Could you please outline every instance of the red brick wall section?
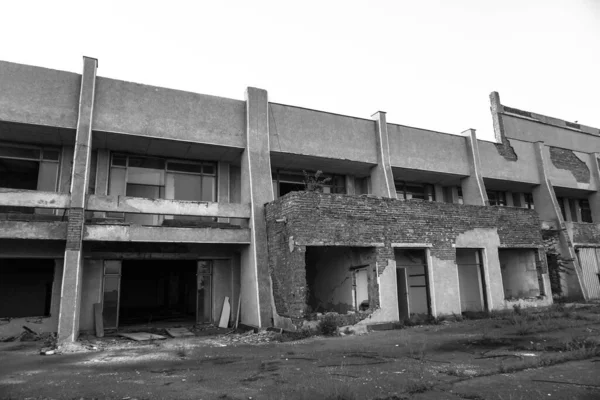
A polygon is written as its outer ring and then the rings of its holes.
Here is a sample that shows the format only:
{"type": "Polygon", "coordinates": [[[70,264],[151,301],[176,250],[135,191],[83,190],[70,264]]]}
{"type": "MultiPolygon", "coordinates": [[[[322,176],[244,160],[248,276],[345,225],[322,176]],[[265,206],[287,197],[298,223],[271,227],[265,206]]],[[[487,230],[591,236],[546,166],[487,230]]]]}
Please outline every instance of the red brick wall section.
{"type": "Polygon", "coordinates": [[[84,210],[81,208],[69,208],[69,214],[67,230],[67,235],[66,250],[80,250],[81,248],[82,233],[84,220],[84,210]]]}
{"type": "Polygon", "coordinates": [[[586,183],[590,183],[590,171],[586,163],[583,161],[571,150],[555,147],[550,147],[550,158],[553,164],[556,168],[570,171],[573,175],[577,182],[586,183]]]}
{"type": "Polygon", "coordinates": [[[384,247],[378,247],[375,252],[380,274],[388,259],[395,259],[390,243],[427,243],[432,245],[431,254],[438,259],[455,260],[455,250],[452,246],[457,236],[475,228],[497,228],[502,247],[520,247],[539,248],[543,246],[538,217],[534,211],[520,208],[472,206],[437,202],[407,201],[375,197],[307,192],[294,192],[266,205],[266,211],[270,272],[272,277],[276,308],[279,314],[295,318],[302,318],[305,303],[306,283],[304,254],[306,245],[339,246],[363,246],[374,243],[385,243],[384,247]],[[290,252],[290,236],[298,245],[290,252]]]}

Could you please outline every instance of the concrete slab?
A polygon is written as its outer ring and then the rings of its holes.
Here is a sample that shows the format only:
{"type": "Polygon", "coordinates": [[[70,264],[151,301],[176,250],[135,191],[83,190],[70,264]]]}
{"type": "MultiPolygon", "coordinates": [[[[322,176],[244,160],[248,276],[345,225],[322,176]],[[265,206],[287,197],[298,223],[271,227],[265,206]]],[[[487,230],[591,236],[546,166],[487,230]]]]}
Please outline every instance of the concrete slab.
{"type": "Polygon", "coordinates": [[[159,335],[143,332],[140,332],[136,333],[120,333],[119,336],[120,336],[131,339],[137,341],[158,340],[166,339],[166,337],[161,335],[159,335]]]}
{"type": "Polygon", "coordinates": [[[193,333],[186,328],[167,328],[166,331],[170,336],[174,338],[187,337],[195,336],[193,333]]]}

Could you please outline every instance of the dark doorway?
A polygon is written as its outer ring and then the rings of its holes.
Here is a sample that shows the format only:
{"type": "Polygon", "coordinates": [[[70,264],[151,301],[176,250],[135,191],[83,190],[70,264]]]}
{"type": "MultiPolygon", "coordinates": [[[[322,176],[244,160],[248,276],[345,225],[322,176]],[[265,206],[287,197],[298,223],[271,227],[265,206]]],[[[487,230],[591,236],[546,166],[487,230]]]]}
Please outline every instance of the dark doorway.
{"type": "Polygon", "coordinates": [[[196,307],[196,283],[197,261],[193,260],[124,260],[122,264],[120,290],[120,296],[119,325],[137,324],[168,320],[195,321],[196,307]]]}
{"type": "Polygon", "coordinates": [[[50,312],[55,261],[54,259],[0,259],[0,317],[9,318],[40,316],[49,316],[50,312]]]}
{"type": "Polygon", "coordinates": [[[396,248],[395,253],[397,271],[397,283],[399,314],[401,318],[408,318],[413,314],[431,315],[431,310],[429,281],[427,259],[427,253],[425,249],[401,248],[396,248]]]}

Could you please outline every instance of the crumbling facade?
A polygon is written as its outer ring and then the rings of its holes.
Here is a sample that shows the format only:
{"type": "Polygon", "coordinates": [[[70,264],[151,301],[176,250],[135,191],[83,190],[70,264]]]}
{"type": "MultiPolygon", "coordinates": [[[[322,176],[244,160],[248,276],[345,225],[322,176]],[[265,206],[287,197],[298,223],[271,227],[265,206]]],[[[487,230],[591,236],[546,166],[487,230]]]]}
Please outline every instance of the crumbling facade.
{"type": "Polygon", "coordinates": [[[97,77],[98,60],[86,57],[81,75],[0,61],[0,337],[19,331],[24,324],[37,331],[56,331],[61,345],[76,340],[80,331],[92,331],[100,319],[106,329],[158,321],[199,323],[219,321],[225,301],[231,306],[230,322],[297,329],[310,314],[335,311],[362,323],[395,322],[419,313],[432,316],[552,303],[551,285],[564,296],[599,298],[598,261],[600,209],[599,130],[503,106],[496,92],[490,97],[496,142],[478,140],[473,129],[456,136],[387,122],[384,111],[362,119],[269,102],[266,91],[248,87],[244,102],[97,77]],[[324,171],[313,192],[304,192],[306,175],[324,171]],[[560,254],[560,271],[547,262],[546,253],[560,254]]]}

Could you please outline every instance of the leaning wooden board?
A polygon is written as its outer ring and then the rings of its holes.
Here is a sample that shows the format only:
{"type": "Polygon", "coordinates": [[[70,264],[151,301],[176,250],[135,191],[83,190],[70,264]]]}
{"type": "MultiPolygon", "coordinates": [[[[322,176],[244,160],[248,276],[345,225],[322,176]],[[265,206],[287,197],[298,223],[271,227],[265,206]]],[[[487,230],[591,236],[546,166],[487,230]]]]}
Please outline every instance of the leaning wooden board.
{"type": "Polygon", "coordinates": [[[224,299],[222,311],[219,323],[219,328],[227,328],[229,324],[230,315],[231,311],[231,308],[228,295],[224,299]]]}

